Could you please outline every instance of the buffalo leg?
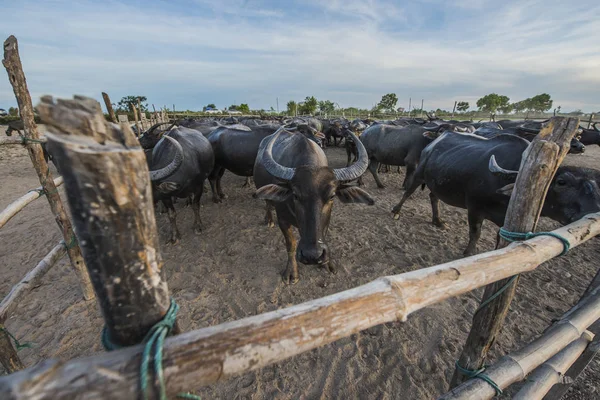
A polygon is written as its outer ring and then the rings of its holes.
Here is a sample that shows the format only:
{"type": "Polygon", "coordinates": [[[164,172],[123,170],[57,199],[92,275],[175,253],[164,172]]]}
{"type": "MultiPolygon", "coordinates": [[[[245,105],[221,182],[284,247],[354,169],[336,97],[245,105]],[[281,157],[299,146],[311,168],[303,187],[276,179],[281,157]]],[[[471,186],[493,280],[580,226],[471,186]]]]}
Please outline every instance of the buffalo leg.
{"type": "Polygon", "coordinates": [[[385,187],[382,182],[381,182],[377,171],[379,166],[379,162],[375,159],[371,159],[368,168],[369,170],[372,174],[375,180],[378,187],[379,188],[383,188],[385,187]]]}
{"type": "Polygon", "coordinates": [[[251,186],[251,181],[252,177],[251,176],[247,176],[245,182],[242,186],[242,188],[249,187],[251,186]]]}
{"type": "Polygon", "coordinates": [[[203,193],[204,187],[204,182],[199,188],[199,189],[194,195],[192,201],[192,209],[194,213],[194,222],[193,229],[195,234],[200,234],[202,230],[202,223],[200,215],[200,200],[203,193]]]}
{"type": "Polygon", "coordinates": [[[405,178],[402,185],[402,189],[406,190],[406,189],[411,182],[415,171],[417,167],[413,164],[407,164],[406,169],[406,173],[405,178]]]}
{"type": "Polygon", "coordinates": [[[399,214],[402,207],[405,202],[416,190],[419,187],[420,183],[413,180],[411,186],[404,192],[403,196],[400,201],[397,205],[393,207],[392,212],[394,215],[393,214],[393,218],[397,220],[400,218],[400,214],[399,214]]]}
{"type": "Polygon", "coordinates": [[[163,200],[163,203],[167,209],[168,216],[171,230],[169,239],[167,240],[167,244],[173,244],[177,243],[181,236],[178,230],[176,222],[176,212],[171,198],[165,200],[163,200]]]}
{"type": "Polygon", "coordinates": [[[439,210],[439,198],[432,192],[431,191],[429,195],[431,204],[432,212],[432,224],[440,228],[446,228],[446,224],[440,219],[439,210]]]}
{"type": "Polygon", "coordinates": [[[464,252],[464,256],[470,256],[475,254],[477,247],[477,243],[481,235],[481,231],[483,219],[479,214],[469,209],[468,212],[469,236],[469,242],[467,247],[464,252]]]}
{"type": "Polygon", "coordinates": [[[220,170],[216,181],[216,185],[217,193],[220,199],[222,199],[226,198],[226,197],[222,190],[221,185],[221,181],[222,177],[226,171],[225,168],[221,168],[221,170],[220,170]]]}
{"type": "Polygon", "coordinates": [[[293,231],[292,225],[278,218],[278,223],[284,237],[286,243],[286,247],[288,258],[287,265],[282,277],[284,283],[289,284],[293,284],[297,283],[299,279],[298,268],[296,257],[297,242],[294,236],[293,231]]]}
{"type": "Polygon", "coordinates": [[[352,150],[348,148],[346,148],[347,156],[347,162],[346,167],[350,166],[352,157],[352,150]]]}
{"type": "Polygon", "coordinates": [[[215,167],[209,176],[209,181],[211,188],[212,195],[212,199],[214,203],[219,203],[222,201],[217,193],[217,182],[219,178],[219,174],[221,169],[221,167],[215,166],[215,167]]]}
{"type": "Polygon", "coordinates": [[[266,207],[265,220],[264,220],[266,225],[270,228],[274,227],[273,215],[272,214],[273,208],[274,208],[272,203],[268,201],[266,201],[266,207]]]}

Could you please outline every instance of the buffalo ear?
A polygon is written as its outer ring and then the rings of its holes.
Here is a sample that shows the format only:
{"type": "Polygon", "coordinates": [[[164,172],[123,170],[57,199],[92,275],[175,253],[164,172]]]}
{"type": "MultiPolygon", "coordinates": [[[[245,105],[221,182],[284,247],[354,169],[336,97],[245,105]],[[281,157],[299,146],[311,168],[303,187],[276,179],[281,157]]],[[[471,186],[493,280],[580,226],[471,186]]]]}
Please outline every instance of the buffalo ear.
{"type": "Polygon", "coordinates": [[[338,197],[342,203],[360,203],[369,205],[373,205],[375,202],[373,198],[364,190],[356,186],[341,186],[336,193],[338,197]]]}
{"type": "Polygon", "coordinates": [[[434,140],[438,138],[439,136],[439,132],[426,130],[427,131],[423,132],[423,136],[430,139],[434,140]]]}
{"type": "Polygon", "coordinates": [[[496,193],[510,197],[511,196],[515,185],[514,183],[511,183],[497,190],[496,193]]]}
{"type": "Polygon", "coordinates": [[[260,199],[273,201],[276,202],[282,202],[286,201],[290,197],[292,193],[291,189],[275,184],[269,184],[264,186],[263,186],[256,191],[253,197],[260,199]]]}

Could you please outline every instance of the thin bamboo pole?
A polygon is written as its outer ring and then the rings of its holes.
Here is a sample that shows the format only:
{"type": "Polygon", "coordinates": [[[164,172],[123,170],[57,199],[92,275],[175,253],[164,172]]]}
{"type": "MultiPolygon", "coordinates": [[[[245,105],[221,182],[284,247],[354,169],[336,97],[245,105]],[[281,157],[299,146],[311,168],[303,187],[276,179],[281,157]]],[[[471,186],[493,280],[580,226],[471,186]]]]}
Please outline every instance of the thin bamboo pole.
{"type": "MultiPolygon", "coordinates": [[[[515,274],[533,270],[542,263],[560,254],[564,248],[562,242],[550,236],[542,236],[520,243],[515,243],[505,248],[431,267],[398,275],[380,278],[365,285],[284,309],[186,333],[167,339],[164,348],[164,374],[169,395],[216,382],[231,376],[260,368],[334,341],[370,327],[395,320],[405,321],[410,313],[515,274]]],[[[134,398],[137,394],[139,367],[142,345],[106,354],[68,361],[48,360],[34,368],[16,373],[7,378],[0,378],[0,399],[64,399],[80,397],[122,399],[134,398]]],[[[572,248],[600,234],[600,213],[595,213],[553,232],[568,239],[572,248]]]]}
{"type": "Polygon", "coordinates": [[[568,369],[586,349],[589,344],[592,340],[594,335],[587,331],[582,334],[580,338],[574,341],[543,364],[527,377],[527,382],[512,399],[515,400],[542,400],[544,397],[553,386],[561,381],[565,373],[568,369]]]}
{"type": "MultiPolygon", "coordinates": [[[[504,389],[514,383],[522,380],[537,367],[558,353],[572,342],[577,340],[591,324],[600,318],[600,291],[591,296],[585,301],[585,305],[581,306],[566,319],[555,325],[541,336],[521,349],[505,356],[492,366],[486,368],[485,373],[499,388],[504,389]]],[[[495,389],[487,382],[481,379],[470,379],[443,396],[438,400],[461,400],[492,399],[496,394],[495,389]]]]}
{"type": "MultiPolygon", "coordinates": [[[[19,136],[0,136],[0,145],[22,145],[27,143],[26,140],[19,136]]],[[[43,136],[42,136],[37,139],[40,143],[46,143],[47,139],[43,136]]]]}
{"type": "MultiPolygon", "coordinates": [[[[0,229],[12,218],[29,204],[35,200],[41,197],[44,193],[42,186],[32,190],[27,193],[18,199],[8,205],[0,214],[0,229]]],[[[58,177],[53,180],[55,185],[57,187],[63,184],[64,181],[62,177],[58,177]]]]}
{"type": "Polygon", "coordinates": [[[83,296],[86,301],[94,298],[94,294],[81,252],[65,209],[54,183],[54,179],[45,160],[41,146],[36,142],[40,137],[34,118],[33,107],[19,55],[17,38],[10,36],[4,43],[4,55],[3,64],[7,71],[18,104],[21,117],[24,124],[24,137],[31,142],[26,144],[31,160],[47,198],[52,212],[69,248],[68,253],[71,264],[78,277],[83,296]]]}
{"type": "Polygon", "coordinates": [[[13,287],[8,295],[4,298],[0,304],[0,324],[3,324],[11,312],[17,307],[20,300],[35,287],[38,285],[42,278],[66,253],[66,247],[64,241],[62,241],[57,245],[18,283],[13,287]]]}

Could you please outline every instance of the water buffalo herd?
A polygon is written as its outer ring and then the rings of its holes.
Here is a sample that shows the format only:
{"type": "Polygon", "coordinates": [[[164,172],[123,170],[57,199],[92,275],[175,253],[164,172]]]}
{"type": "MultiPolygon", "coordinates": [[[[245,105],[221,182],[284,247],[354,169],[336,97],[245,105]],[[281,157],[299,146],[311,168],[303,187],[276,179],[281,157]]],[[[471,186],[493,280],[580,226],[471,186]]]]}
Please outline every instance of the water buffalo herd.
{"type": "MultiPolygon", "coordinates": [[[[375,204],[373,197],[362,188],[365,172],[369,169],[379,189],[384,187],[378,175],[381,165],[406,167],[402,197],[392,211],[392,216],[398,220],[403,205],[419,187],[428,189],[432,208],[432,224],[444,227],[439,208],[439,201],[468,210],[469,242],[463,254],[474,255],[484,219],[502,226],[522,156],[530,141],[544,127],[544,122],[524,121],[473,122],[435,119],[404,118],[388,121],[332,119],[320,119],[312,117],[283,118],[279,117],[238,119],[230,118],[183,119],[153,126],[138,137],[146,153],[155,202],[161,202],[167,210],[171,229],[167,242],[174,243],[181,237],[176,223],[175,198],[185,198],[191,203],[194,214],[193,231],[201,233],[200,200],[208,178],[214,203],[220,203],[225,196],[220,181],[226,170],[255,182],[254,198],[266,200],[265,223],[274,226],[273,210],[284,238],[288,257],[282,280],[287,283],[297,283],[299,276],[297,263],[323,266],[333,274],[337,269],[326,240],[334,199],[347,203],[375,204]],[[323,147],[338,146],[342,141],[348,154],[348,164],[342,168],[330,168],[323,147]],[[299,241],[294,237],[293,226],[299,232],[299,241]]],[[[564,224],[572,222],[587,214],[600,210],[600,170],[561,166],[553,179],[541,214],[564,224]]],[[[600,145],[600,128],[594,124],[590,129],[580,128],[570,145],[570,153],[584,153],[585,146],[600,145]]]]}

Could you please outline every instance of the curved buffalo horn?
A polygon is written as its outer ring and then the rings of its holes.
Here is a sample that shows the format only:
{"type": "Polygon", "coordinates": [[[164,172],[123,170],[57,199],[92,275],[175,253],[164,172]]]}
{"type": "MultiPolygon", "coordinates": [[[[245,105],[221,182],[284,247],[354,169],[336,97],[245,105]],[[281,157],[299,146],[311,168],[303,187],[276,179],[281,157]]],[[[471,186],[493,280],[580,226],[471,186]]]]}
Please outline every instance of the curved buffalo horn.
{"type": "Polygon", "coordinates": [[[600,132],[600,128],[598,128],[597,124],[600,122],[594,122],[592,125],[592,126],[595,130],[600,132]]]}
{"type": "Polygon", "coordinates": [[[272,150],[274,143],[282,131],[282,127],[275,132],[270,140],[267,145],[262,157],[262,161],[265,168],[270,174],[277,178],[281,179],[285,181],[290,181],[293,177],[297,169],[283,166],[278,163],[273,159],[272,150]]]}
{"type": "Polygon", "coordinates": [[[354,142],[357,148],[358,152],[358,159],[355,163],[348,167],[338,169],[334,169],[334,174],[337,180],[342,182],[351,181],[360,177],[366,170],[368,166],[368,155],[366,150],[364,146],[357,135],[351,134],[349,135],[354,142]]]}
{"type": "Polygon", "coordinates": [[[425,112],[425,113],[429,120],[434,120],[434,118],[432,118],[428,112],[425,112]]]}
{"type": "Polygon", "coordinates": [[[516,177],[518,173],[518,171],[508,170],[501,167],[497,164],[494,154],[490,158],[489,165],[489,169],[492,174],[498,176],[506,178],[509,178],[516,177]]]}
{"type": "Polygon", "coordinates": [[[155,181],[166,178],[175,173],[182,163],[183,161],[183,150],[181,145],[176,140],[169,136],[163,136],[163,138],[168,140],[175,146],[176,150],[176,154],[172,161],[166,166],[160,169],[152,171],[149,171],[151,181],[155,181]]]}
{"type": "Polygon", "coordinates": [[[159,126],[163,125],[167,125],[171,124],[171,126],[166,130],[168,131],[175,125],[170,122],[160,122],[162,123],[158,123],[149,128],[144,134],[153,134],[153,133],[159,126]]]}

